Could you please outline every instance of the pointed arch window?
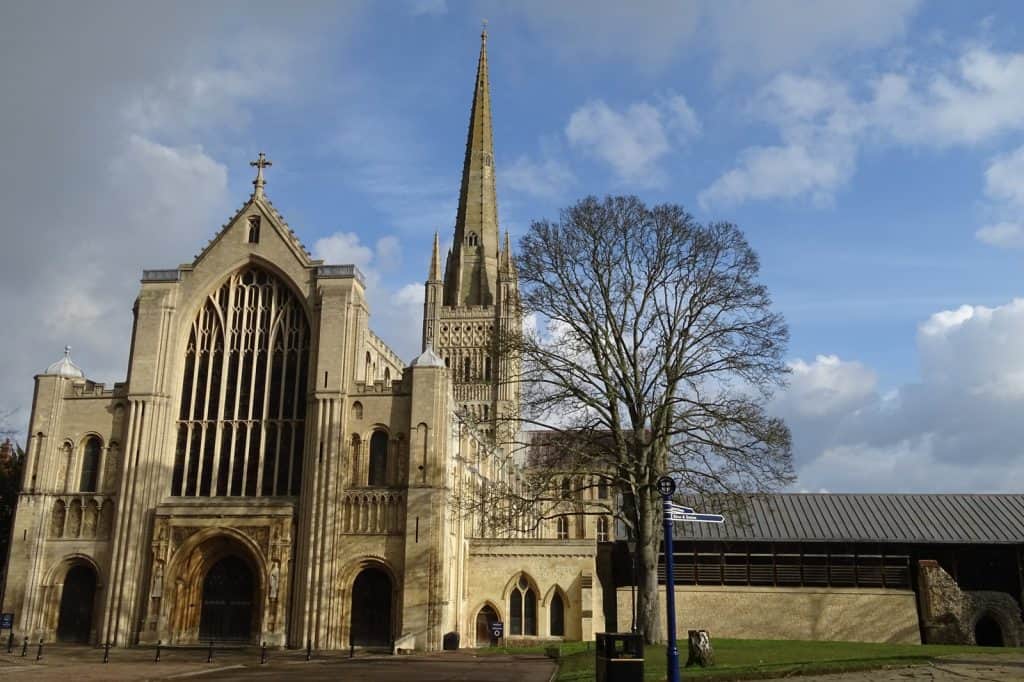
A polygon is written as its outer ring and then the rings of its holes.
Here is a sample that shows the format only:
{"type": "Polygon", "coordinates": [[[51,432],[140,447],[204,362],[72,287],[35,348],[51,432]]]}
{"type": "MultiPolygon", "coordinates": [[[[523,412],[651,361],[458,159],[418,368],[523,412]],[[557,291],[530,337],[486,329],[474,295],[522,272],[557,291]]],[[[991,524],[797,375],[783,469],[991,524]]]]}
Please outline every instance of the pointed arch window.
{"type": "Polygon", "coordinates": [[[562,540],[568,539],[568,520],[566,516],[559,516],[556,521],[556,531],[557,539],[562,540]]]}
{"type": "Polygon", "coordinates": [[[467,234],[466,241],[467,245],[472,246],[477,246],[479,243],[479,238],[477,232],[472,231],[467,234]]]}
{"type": "Polygon", "coordinates": [[[597,520],[597,540],[600,542],[605,542],[609,540],[609,521],[607,516],[599,516],[597,520]]]}
{"type": "Polygon", "coordinates": [[[369,468],[367,484],[371,486],[382,486],[387,485],[388,443],[388,437],[386,433],[382,431],[375,431],[370,439],[369,468]]]}
{"type": "Polygon", "coordinates": [[[96,492],[99,473],[99,465],[101,446],[100,439],[94,436],[90,436],[84,444],[79,486],[79,491],[84,492],[96,492]]]}
{"type": "Polygon", "coordinates": [[[259,243],[260,239],[260,233],[261,221],[259,216],[252,216],[248,219],[247,242],[254,244],[259,243]]]}
{"type": "Polygon", "coordinates": [[[309,355],[309,323],[301,301],[283,281],[258,267],[248,266],[236,272],[208,296],[192,324],[185,357],[171,493],[176,496],[297,496],[300,487],[309,355]]]}
{"type": "Polygon", "coordinates": [[[549,608],[549,634],[552,636],[565,636],[565,631],[564,602],[560,593],[556,591],[551,600],[549,608]]]}
{"type": "Polygon", "coordinates": [[[509,608],[510,620],[509,635],[532,636],[537,636],[537,594],[524,575],[520,576],[510,595],[510,604],[509,608]]]}

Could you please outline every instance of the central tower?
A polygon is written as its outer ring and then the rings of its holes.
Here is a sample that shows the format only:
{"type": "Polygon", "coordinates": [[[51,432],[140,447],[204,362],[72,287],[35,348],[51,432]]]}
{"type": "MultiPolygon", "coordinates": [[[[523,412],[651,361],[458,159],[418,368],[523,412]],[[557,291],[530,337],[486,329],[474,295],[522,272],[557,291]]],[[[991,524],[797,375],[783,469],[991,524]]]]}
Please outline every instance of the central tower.
{"type": "Polygon", "coordinates": [[[497,341],[503,335],[522,331],[517,277],[507,232],[502,243],[499,234],[487,52],[487,32],[481,33],[481,43],[470,118],[453,243],[447,254],[442,280],[438,237],[436,233],[426,287],[423,334],[423,348],[432,347],[443,359],[452,372],[456,402],[491,436],[495,438],[499,422],[519,414],[518,359],[506,353],[499,354],[497,341]]]}

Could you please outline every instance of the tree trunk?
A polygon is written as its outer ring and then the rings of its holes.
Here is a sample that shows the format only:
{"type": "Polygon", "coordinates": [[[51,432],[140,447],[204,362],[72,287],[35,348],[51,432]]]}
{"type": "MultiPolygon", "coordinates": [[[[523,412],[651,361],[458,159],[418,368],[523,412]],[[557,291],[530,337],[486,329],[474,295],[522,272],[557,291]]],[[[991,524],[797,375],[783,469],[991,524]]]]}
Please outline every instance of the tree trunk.
{"type": "Polygon", "coordinates": [[[665,641],[664,624],[659,597],[658,577],[657,573],[661,535],[661,516],[659,503],[650,496],[638,496],[639,534],[638,551],[640,555],[639,559],[637,621],[639,630],[643,635],[646,643],[651,644],[665,641]]]}
{"type": "Polygon", "coordinates": [[[714,656],[709,633],[705,630],[688,630],[688,658],[685,666],[689,667],[696,664],[702,667],[712,666],[714,663],[714,656]]]}

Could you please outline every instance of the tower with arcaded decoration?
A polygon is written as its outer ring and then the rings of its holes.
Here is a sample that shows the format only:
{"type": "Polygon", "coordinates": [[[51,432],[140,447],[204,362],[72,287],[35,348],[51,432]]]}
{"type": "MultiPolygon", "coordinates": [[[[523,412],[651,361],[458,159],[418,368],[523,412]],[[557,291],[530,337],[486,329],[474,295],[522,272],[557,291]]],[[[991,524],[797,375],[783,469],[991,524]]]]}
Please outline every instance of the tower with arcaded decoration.
{"type": "Polygon", "coordinates": [[[436,235],[426,286],[423,337],[423,348],[432,347],[451,369],[456,404],[493,437],[502,422],[519,413],[518,362],[516,356],[499,350],[499,338],[522,331],[517,275],[507,231],[502,241],[499,230],[487,55],[487,32],[481,33],[481,45],[474,89],[453,243],[447,254],[442,278],[439,242],[436,235]]]}

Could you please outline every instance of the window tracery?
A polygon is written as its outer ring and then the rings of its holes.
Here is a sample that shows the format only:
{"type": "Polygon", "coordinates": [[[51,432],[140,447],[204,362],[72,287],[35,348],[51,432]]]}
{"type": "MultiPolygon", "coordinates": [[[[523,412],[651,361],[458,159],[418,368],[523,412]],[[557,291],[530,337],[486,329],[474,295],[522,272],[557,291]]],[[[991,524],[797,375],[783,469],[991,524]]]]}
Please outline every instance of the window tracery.
{"type": "Polygon", "coordinates": [[[509,635],[532,636],[537,636],[537,594],[524,575],[520,575],[517,583],[513,588],[509,598],[510,606],[509,610],[510,620],[509,635]]]}
{"type": "Polygon", "coordinates": [[[251,265],[235,273],[209,296],[193,322],[186,352],[171,495],[186,496],[222,496],[297,495],[300,487],[310,332],[304,309],[296,296],[279,278],[251,265]]]}

